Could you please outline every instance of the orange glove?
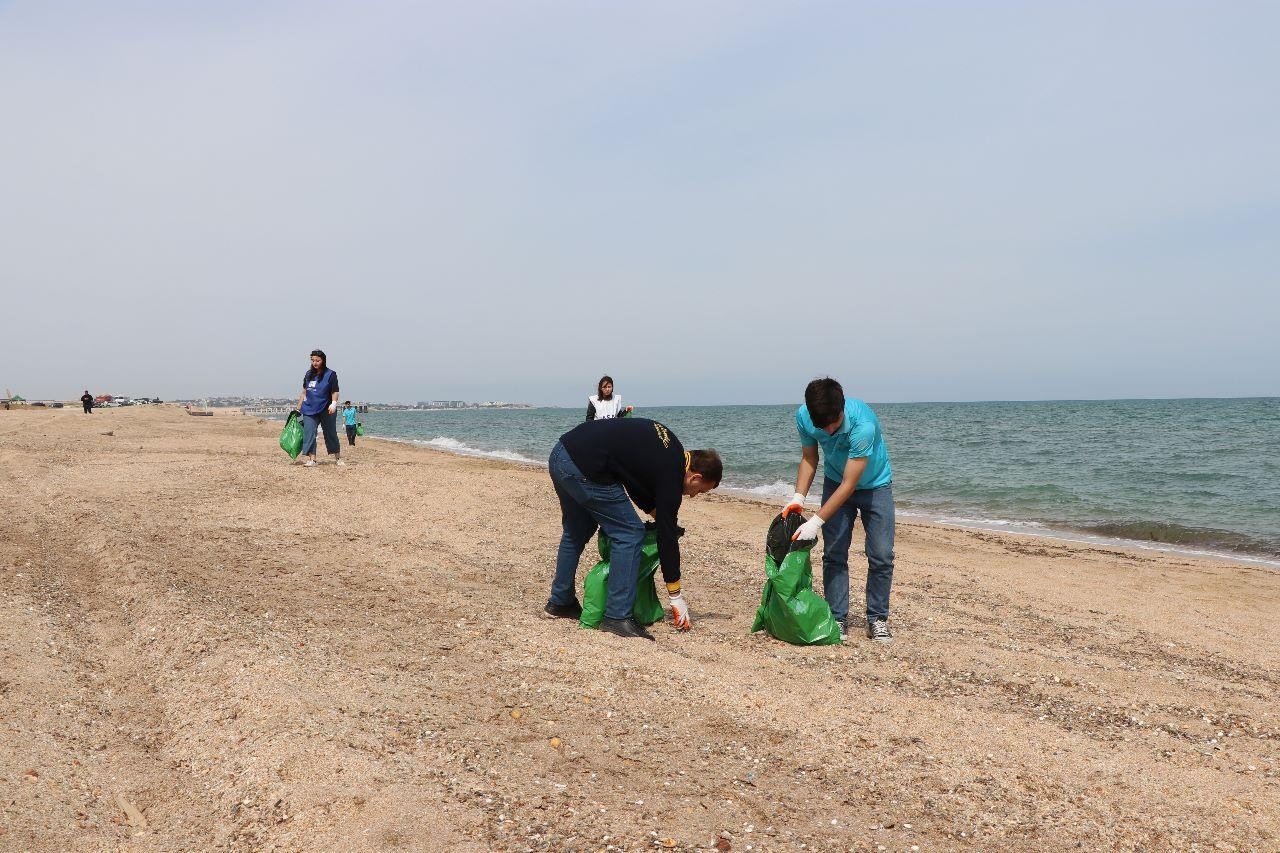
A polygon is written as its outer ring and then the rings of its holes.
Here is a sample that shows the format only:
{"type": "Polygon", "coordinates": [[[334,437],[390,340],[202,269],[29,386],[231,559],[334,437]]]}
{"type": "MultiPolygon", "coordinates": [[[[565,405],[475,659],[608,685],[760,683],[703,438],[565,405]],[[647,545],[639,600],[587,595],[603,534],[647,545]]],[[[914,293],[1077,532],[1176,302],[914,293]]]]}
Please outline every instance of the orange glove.
{"type": "Polygon", "coordinates": [[[691,622],[689,614],[689,608],[681,592],[669,593],[669,602],[671,606],[671,616],[673,625],[677,630],[686,631],[691,628],[691,622]]]}
{"type": "Polygon", "coordinates": [[[790,502],[783,509],[781,514],[784,519],[793,512],[802,513],[805,496],[797,492],[793,496],[790,502]]]}

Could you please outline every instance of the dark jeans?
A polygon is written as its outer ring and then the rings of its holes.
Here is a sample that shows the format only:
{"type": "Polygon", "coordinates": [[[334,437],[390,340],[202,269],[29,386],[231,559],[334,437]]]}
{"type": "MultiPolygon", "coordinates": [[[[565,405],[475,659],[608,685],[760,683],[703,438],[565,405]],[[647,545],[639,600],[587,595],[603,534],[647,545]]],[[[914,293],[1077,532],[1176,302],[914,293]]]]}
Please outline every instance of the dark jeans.
{"type": "Polygon", "coordinates": [[[605,617],[612,619],[631,618],[637,589],[637,579],[645,530],[622,486],[598,484],[585,477],[558,441],[549,458],[549,472],[562,508],[562,537],[559,545],[549,604],[564,605],[574,600],[577,567],[583,550],[598,528],[610,540],[610,569],[605,617]]]}
{"type": "Polygon", "coordinates": [[[356,426],[348,425],[346,428],[346,434],[350,446],[354,446],[356,442],[357,430],[356,426]]]}
{"type": "MultiPolygon", "coordinates": [[[[889,615],[889,600],[894,564],[895,515],[891,483],[874,489],[855,490],[848,500],[823,526],[823,573],[824,595],[836,620],[842,622],[846,620],[849,604],[849,576],[848,558],[855,518],[861,513],[865,534],[865,551],[868,561],[868,571],[866,583],[866,613],[868,618],[887,619],[889,615]]],[[[834,481],[824,478],[823,504],[840,485],[834,481]]]]}
{"type": "Polygon", "coordinates": [[[331,455],[338,455],[340,451],[340,443],[336,430],[336,414],[330,414],[324,409],[320,415],[302,415],[304,436],[302,455],[314,455],[316,451],[316,439],[317,425],[323,432],[326,451],[331,455]]]}
{"type": "Polygon", "coordinates": [[[91,414],[92,407],[92,403],[82,403],[85,414],[91,414]]]}

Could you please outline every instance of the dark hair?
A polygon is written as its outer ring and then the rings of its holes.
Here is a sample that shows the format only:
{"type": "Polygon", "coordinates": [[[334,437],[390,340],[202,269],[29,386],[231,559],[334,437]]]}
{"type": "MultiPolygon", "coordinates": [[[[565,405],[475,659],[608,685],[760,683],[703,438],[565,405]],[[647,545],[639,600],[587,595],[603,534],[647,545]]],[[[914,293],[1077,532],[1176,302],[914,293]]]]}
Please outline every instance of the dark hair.
{"type": "Polygon", "coordinates": [[[845,400],[843,389],[837,381],[829,377],[824,377],[810,382],[805,389],[805,404],[815,428],[823,428],[837,421],[844,412],[845,400]]]}
{"type": "Polygon", "coordinates": [[[350,406],[351,404],[350,400],[346,400],[345,402],[344,400],[344,406],[350,406]]]}
{"type": "Polygon", "coordinates": [[[310,356],[317,356],[321,358],[322,363],[318,371],[313,368],[309,373],[309,375],[314,374],[319,376],[322,375],[327,368],[327,358],[324,352],[319,349],[311,350],[310,356]]]}
{"type": "Polygon", "coordinates": [[[698,449],[689,452],[690,460],[689,470],[699,474],[706,480],[715,483],[718,487],[723,475],[723,466],[721,458],[715,449],[698,449]]]}
{"type": "Polygon", "coordinates": [[[608,398],[603,396],[602,388],[607,381],[611,386],[615,384],[613,378],[605,374],[599,381],[597,385],[597,397],[602,400],[607,399],[612,399],[612,391],[608,398]]]}

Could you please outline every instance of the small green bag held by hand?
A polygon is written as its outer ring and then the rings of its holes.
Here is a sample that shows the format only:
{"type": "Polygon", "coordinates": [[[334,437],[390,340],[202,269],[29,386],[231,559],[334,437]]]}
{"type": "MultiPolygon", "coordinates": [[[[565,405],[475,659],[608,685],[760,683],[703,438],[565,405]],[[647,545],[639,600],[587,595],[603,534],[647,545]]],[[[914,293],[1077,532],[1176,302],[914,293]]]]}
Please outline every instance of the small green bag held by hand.
{"type": "Polygon", "coordinates": [[[357,421],[356,426],[356,436],[363,436],[365,433],[364,428],[362,422],[357,421]]]}
{"type": "MultiPolygon", "coordinates": [[[[632,614],[637,623],[647,627],[664,619],[665,609],[656,595],[653,577],[660,564],[658,555],[655,530],[647,523],[637,579],[637,592],[632,614]]],[[[588,573],[584,581],[583,608],[579,624],[584,628],[596,628],[604,617],[608,595],[608,581],[610,570],[610,542],[602,530],[596,539],[601,559],[588,573]]]]}
{"type": "Polygon", "coordinates": [[[825,600],[813,592],[810,552],[816,541],[793,542],[790,538],[803,521],[800,513],[794,513],[785,519],[779,514],[770,526],[765,556],[766,579],[759,608],[751,628],[751,633],[763,629],[776,638],[795,645],[841,644],[839,628],[825,600]]]}
{"type": "Polygon", "coordinates": [[[294,409],[289,414],[279,438],[279,445],[291,458],[296,460],[301,450],[303,441],[303,430],[300,421],[300,413],[294,409]]]}

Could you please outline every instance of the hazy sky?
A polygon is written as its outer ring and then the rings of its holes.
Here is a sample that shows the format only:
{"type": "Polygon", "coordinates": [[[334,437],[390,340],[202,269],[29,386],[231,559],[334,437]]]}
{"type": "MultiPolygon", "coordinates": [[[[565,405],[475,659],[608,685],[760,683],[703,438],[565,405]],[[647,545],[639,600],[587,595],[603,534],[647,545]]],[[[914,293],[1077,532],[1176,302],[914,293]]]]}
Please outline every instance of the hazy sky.
{"type": "Polygon", "coordinates": [[[636,404],[797,401],[808,378],[829,373],[868,401],[1087,397],[1280,395],[1280,4],[1226,2],[769,2],[39,2],[0,2],[0,385],[30,397],[77,397],[81,390],[142,395],[295,394],[312,347],[325,348],[348,396],[371,400],[498,399],[578,404],[605,371],[636,404]]]}

